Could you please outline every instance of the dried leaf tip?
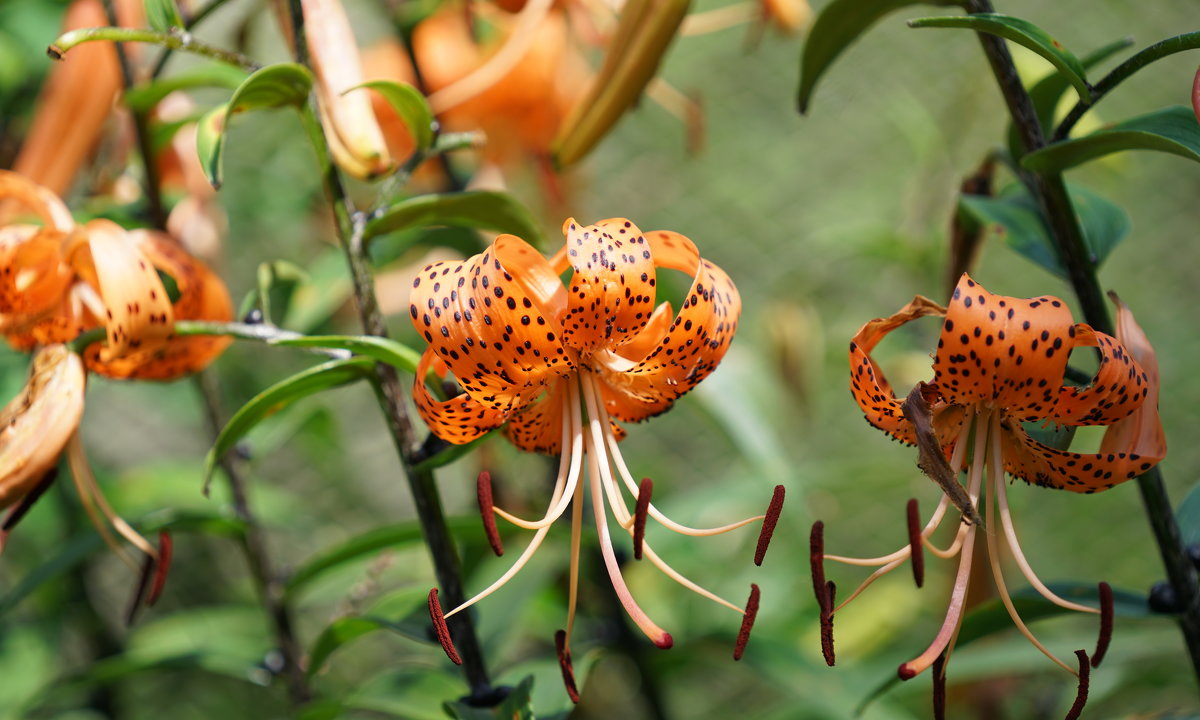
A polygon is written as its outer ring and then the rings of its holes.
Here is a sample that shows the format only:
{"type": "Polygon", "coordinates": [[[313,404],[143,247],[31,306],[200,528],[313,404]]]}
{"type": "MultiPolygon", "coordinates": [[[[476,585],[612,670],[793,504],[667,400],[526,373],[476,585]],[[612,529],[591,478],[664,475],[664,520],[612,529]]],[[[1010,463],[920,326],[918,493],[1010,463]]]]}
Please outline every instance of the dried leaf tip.
{"type": "Polygon", "coordinates": [[[437,638],[448,658],[457,665],[461,665],[462,661],[454,646],[446,620],[438,598],[438,588],[432,588],[428,596],[428,608],[437,638]]]}
{"type": "Polygon", "coordinates": [[[654,483],[648,478],[642,478],[642,483],[638,487],[637,505],[633,512],[633,560],[642,560],[642,547],[646,541],[646,516],[650,511],[650,498],[654,493],[654,483]]]}
{"type": "Polygon", "coordinates": [[[495,518],[494,505],[491,477],[489,471],[480,471],[477,480],[477,497],[482,521],[489,544],[496,556],[502,556],[504,552],[502,540],[499,534],[495,518]]]}
{"type": "Polygon", "coordinates": [[[555,646],[565,688],[571,701],[577,704],[581,699],[577,688],[570,651],[566,642],[566,631],[560,629],[555,632],[555,646]]]}
{"type": "Polygon", "coordinates": [[[917,442],[919,454],[917,464],[922,471],[939,486],[949,499],[962,513],[964,521],[982,528],[984,524],[966,491],[959,482],[957,473],[950,467],[933,426],[931,403],[937,398],[936,385],[919,382],[908,395],[902,406],[902,412],[913,428],[917,442]]]}
{"type": "Polygon", "coordinates": [[[1078,720],[1086,704],[1088,698],[1090,675],[1090,663],[1086,651],[1078,649],[1075,653],[1079,662],[1078,685],[1076,698],[1064,720],[1078,720]]]}
{"type": "Polygon", "coordinates": [[[908,501],[906,510],[912,572],[915,584],[919,588],[923,587],[924,571],[924,559],[922,537],[922,531],[920,524],[919,508],[917,499],[913,498],[908,501]]]}
{"type": "Polygon", "coordinates": [[[755,551],[754,564],[761,567],[780,516],[785,498],[785,489],[783,485],[777,485],[774,489],[772,497],[765,515],[755,551]]]}
{"type": "Polygon", "coordinates": [[[752,584],[750,594],[744,611],[742,623],[739,631],[733,655],[735,661],[740,660],[744,653],[759,608],[760,596],[760,590],[757,584],[752,584]]]}
{"type": "Polygon", "coordinates": [[[1112,587],[1106,582],[1101,582],[1098,586],[1100,606],[1100,627],[1097,645],[1090,662],[1092,667],[1099,667],[1107,651],[1112,638],[1114,618],[1114,603],[1112,587]]]}

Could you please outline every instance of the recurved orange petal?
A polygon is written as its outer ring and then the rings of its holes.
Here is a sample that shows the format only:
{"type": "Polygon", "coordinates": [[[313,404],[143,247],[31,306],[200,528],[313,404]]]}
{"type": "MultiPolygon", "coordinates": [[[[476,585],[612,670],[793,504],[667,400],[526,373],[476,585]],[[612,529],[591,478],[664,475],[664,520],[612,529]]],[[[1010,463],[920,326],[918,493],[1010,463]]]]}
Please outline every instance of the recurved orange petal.
{"type": "MultiPolygon", "coordinates": [[[[175,320],[199,320],[225,322],[232,319],[233,307],[224,283],[208,267],[185,251],[171,238],[161,233],[139,230],[129,233],[139,250],[153,266],[167,275],[174,281],[179,296],[171,306],[175,320]]],[[[98,346],[90,346],[86,354],[87,365],[90,370],[109,377],[163,380],[171,380],[201,370],[214,360],[231,342],[230,338],[222,336],[172,336],[164,342],[150,345],[119,358],[106,358],[98,346]]]]}
{"type": "Polygon", "coordinates": [[[509,414],[477,401],[468,394],[464,393],[445,401],[440,401],[431,394],[423,381],[431,366],[438,370],[437,375],[444,376],[442,369],[435,367],[436,359],[435,351],[431,346],[423,354],[417,368],[413,394],[416,407],[420,416],[434,434],[445,441],[455,444],[465,444],[504,424],[509,414]]]}
{"type": "Polygon", "coordinates": [[[986,405],[1003,408],[1010,414],[1026,419],[1043,419],[1057,404],[1070,350],[1078,343],[1076,327],[1069,310],[1061,300],[1050,296],[1028,299],[1001,296],[990,293],[964,273],[957,286],[947,309],[934,363],[935,381],[947,402],[968,406],[986,405]]]}
{"type": "MultiPolygon", "coordinates": [[[[871,352],[884,337],[897,328],[920,317],[944,315],[947,309],[927,298],[918,295],[908,304],[891,316],[870,321],[863,325],[852,339],[849,351],[849,362],[851,370],[851,393],[870,424],[909,445],[916,443],[915,431],[902,412],[903,400],[897,397],[882,370],[871,356],[871,352]]],[[[938,403],[932,408],[936,418],[939,410],[945,407],[945,403],[938,403]]],[[[935,427],[940,425],[935,420],[935,427]]]]}
{"type": "Polygon", "coordinates": [[[1134,477],[1152,468],[1162,457],[1144,456],[1130,448],[1122,451],[1106,451],[1103,447],[1100,453],[1091,454],[1057,450],[1033,440],[1018,423],[1006,418],[1003,422],[1002,444],[1005,471],[1032,484],[1082,493],[1092,493],[1104,490],[1134,477]]]}
{"type": "Polygon", "coordinates": [[[0,509],[18,501],[37,484],[46,473],[55,466],[67,442],[79,424],[83,408],[85,373],[79,357],[62,345],[52,345],[41,349],[33,358],[29,380],[20,393],[0,411],[0,509]]]}
{"type": "Polygon", "coordinates": [[[574,271],[569,284],[567,313],[562,322],[564,342],[585,354],[601,348],[616,348],[630,340],[645,326],[655,307],[655,269],[649,244],[639,229],[626,218],[614,218],[584,227],[571,218],[563,224],[568,259],[574,271]]]}
{"type": "Polygon", "coordinates": [[[0,228],[0,316],[10,316],[11,323],[21,323],[48,311],[61,301],[72,279],[70,269],[64,265],[62,254],[63,233],[54,229],[23,225],[14,225],[0,228]]]}
{"type": "Polygon", "coordinates": [[[35,214],[46,227],[65,232],[74,228],[74,221],[66,206],[53,191],[38,184],[19,173],[0,169],[0,223],[8,223],[10,215],[19,213],[22,208],[35,214]],[[11,199],[14,203],[3,203],[11,199]]]}
{"type": "Polygon", "coordinates": [[[1106,334],[1095,331],[1089,325],[1077,325],[1075,334],[1077,346],[1097,346],[1100,353],[1099,368],[1091,383],[1084,387],[1061,387],[1057,404],[1047,416],[1056,422],[1069,425],[1109,425],[1128,416],[1145,402],[1150,392],[1150,381],[1146,372],[1119,341],[1106,334]]]}
{"type": "Polygon", "coordinates": [[[615,353],[600,353],[593,357],[593,364],[613,394],[605,394],[615,418],[625,421],[641,420],[668,409],[674,400],[686,393],[713,371],[723,357],[736,329],[741,307],[740,295],[727,274],[713,263],[702,258],[693,243],[683,235],[668,231],[653,231],[645,234],[655,266],[684,272],[692,276],[693,281],[679,312],[659,342],[639,358],[623,357],[615,353]],[[616,403],[616,393],[625,397],[616,403]]]}
{"type": "Polygon", "coordinates": [[[486,251],[461,262],[437,262],[424,269],[413,282],[410,310],[412,322],[439,358],[446,363],[470,398],[504,414],[521,408],[538,398],[553,379],[567,375],[575,369],[574,353],[563,344],[559,317],[566,305],[565,288],[544,257],[522,240],[512,235],[501,235],[486,251]]]}

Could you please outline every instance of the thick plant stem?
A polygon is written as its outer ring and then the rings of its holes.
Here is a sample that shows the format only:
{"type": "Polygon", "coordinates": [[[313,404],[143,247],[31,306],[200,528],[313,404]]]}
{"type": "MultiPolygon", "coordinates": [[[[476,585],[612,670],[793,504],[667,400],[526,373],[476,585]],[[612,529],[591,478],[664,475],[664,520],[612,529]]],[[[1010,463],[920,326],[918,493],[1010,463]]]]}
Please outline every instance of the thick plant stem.
{"type": "MultiPolygon", "coordinates": [[[[414,466],[420,442],[407,409],[407,397],[394,367],[381,363],[376,363],[377,394],[406,477],[427,547],[431,554],[441,595],[453,607],[464,601],[459,557],[448,527],[432,471],[417,471],[414,466]]],[[[315,112],[310,106],[302,109],[302,119],[315,151],[335,218],[335,225],[349,265],[355,299],[364,333],[380,337],[388,337],[385,320],[379,307],[363,236],[367,215],[356,210],[347,196],[315,112]]],[[[470,613],[459,613],[448,619],[449,628],[460,657],[472,698],[485,702],[494,696],[482,649],[470,613]]],[[[304,63],[308,60],[299,0],[290,0],[293,45],[298,63],[304,63]]]]}
{"type": "MultiPolygon", "coordinates": [[[[1036,196],[1050,225],[1055,246],[1066,268],[1087,322],[1099,331],[1111,334],[1113,327],[1096,274],[1094,260],[1088,253],[1081,228],[1060,173],[1035,174],[1024,179],[1036,196]]],[[[1180,609],[1178,620],[1197,680],[1200,684],[1200,590],[1195,569],[1189,560],[1158,467],[1138,477],[1138,483],[1146,513],[1180,609]]],[[[1045,146],[1046,142],[1029,95],[1020,81],[1005,41],[993,35],[979,33],[979,38],[1005,100],[1026,152],[1033,152],[1045,146]]],[[[967,0],[966,9],[971,13],[995,12],[989,0],[967,0]]]]}
{"type": "MultiPolygon", "coordinates": [[[[273,571],[264,533],[250,507],[246,491],[246,484],[238,460],[231,451],[218,460],[229,484],[235,515],[245,526],[242,546],[254,583],[270,619],[282,661],[281,671],[287,682],[289,697],[294,706],[303,705],[313,698],[301,660],[302,653],[294,631],[290,609],[284,599],[284,587],[278,575],[273,571]]],[[[203,371],[195,380],[203,400],[210,433],[214,441],[223,425],[214,377],[203,371]]]]}

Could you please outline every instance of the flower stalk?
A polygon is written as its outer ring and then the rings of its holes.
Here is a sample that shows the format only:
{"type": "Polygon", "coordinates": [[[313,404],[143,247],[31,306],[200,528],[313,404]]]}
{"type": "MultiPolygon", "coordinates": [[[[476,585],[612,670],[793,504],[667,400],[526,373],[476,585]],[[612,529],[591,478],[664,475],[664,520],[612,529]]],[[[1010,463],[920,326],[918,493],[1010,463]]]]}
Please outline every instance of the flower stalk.
{"type": "MultiPolygon", "coordinates": [[[[1112,333],[1113,325],[1104,303],[1094,264],[1088,255],[1080,226],[1060,173],[1030,174],[1024,179],[1038,200],[1051,227],[1053,241],[1060,255],[1087,322],[1099,332],[1112,333]]],[[[1200,682],[1200,587],[1195,569],[1189,560],[1165,488],[1160,470],[1156,467],[1137,478],[1144,506],[1170,582],[1179,600],[1180,610],[1178,621],[1196,676],[1200,682]]],[[[977,33],[1026,152],[1036,151],[1047,144],[1028,93],[1020,81],[1005,41],[998,37],[983,33],[977,33]]],[[[991,0],[968,0],[966,8],[969,13],[994,12],[991,0]]],[[[1129,74],[1141,65],[1130,65],[1129,74]]],[[[1119,75],[1112,85],[1127,75],[1119,75]]],[[[1057,132],[1054,140],[1063,139],[1057,132]]]]}

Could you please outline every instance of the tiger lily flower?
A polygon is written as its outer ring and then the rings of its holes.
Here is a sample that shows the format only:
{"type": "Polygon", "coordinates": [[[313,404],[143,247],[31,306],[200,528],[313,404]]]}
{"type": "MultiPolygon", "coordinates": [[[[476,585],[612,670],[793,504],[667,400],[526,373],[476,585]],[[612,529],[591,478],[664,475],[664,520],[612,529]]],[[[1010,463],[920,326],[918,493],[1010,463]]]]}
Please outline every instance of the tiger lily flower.
{"type": "MultiPolygon", "coordinates": [[[[453,444],[467,443],[502,425],[507,438],[521,450],[560,456],[549,507],[541,519],[523,519],[493,505],[489,476],[481,475],[478,497],[493,547],[500,550],[494,516],[536,533],[515,564],[492,585],[445,615],[459,613],[495,591],[517,573],[539,547],[554,522],[571,508],[570,585],[566,629],[559,644],[565,677],[569,668],[569,640],[574,620],[585,486],[589,488],[602,557],[615,591],[632,620],[658,647],[671,648],[673,638],[638,606],[623,579],[610,531],[608,512],[633,539],[635,558],[645,557],[668,576],[693,591],[744,616],[735,657],[741,655],[759,598],[755,585],[746,611],[692,582],[661,559],[643,537],[648,517],[679,533],[696,536],[716,535],[764,519],[756,560],[760,564],[783,501],[783,487],[777,487],[768,513],[720,527],[694,528],[675,523],[650,502],[651,480],[635,481],[617,446],[625,432],[614,422],[637,422],[660,414],[715,369],[735,335],[741,299],[732,281],[719,267],[701,257],[690,239],[671,231],[642,232],[630,221],[617,217],[586,226],[569,219],[564,223],[565,247],[548,260],[515,235],[500,235],[488,249],[461,262],[440,262],[427,266],[413,282],[411,320],[429,344],[417,368],[414,396],[419,413],[436,436],[453,444]],[[677,315],[666,301],[656,306],[656,271],[662,267],[691,275],[692,284],[677,315]],[[443,378],[452,373],[464,392],[445,401],[435,398],[423,381],[430,369],[443,378]],[[637,503],[631,511],[621,485],[637,503]],[[566,287],[558,278],[570,271],[566,287]]],[[[445,628],[434,590],[429,602],[436,626],[445,628]]]]}
{"type": "Polygon", "coordinates": [[[1118,301],[1117,338],[1073,322],[1068,308],[1055,296],[1024,299],[994,295],[963,274],[947,308],[919,296],[893,316],[866,323],[850,343],[851,391],[869,423],[900,441],[930,448],[921,461],[923,470],[944,460],[954,489],[961,492],[956,473],[966,470],[967,513],[949,549],[937,548],[929,539],[947,514],[951,498],[943,495],[931,519],[921,528],[915,500],[908,503],[910,545],[880,558],[854,558],[824,555],[821,523],[813,527],[814,588],[822,611],[823,643],[827,661],[833,665],[832,616],[877,578],[911,559],[918,587],[921,583],[924,548],[940,558],[960,557],[946,618],[929,649],[899,667],[899,676],[906,680],[935,665],[935,687],[945,679],[941,668],[952,649],[962,621],[978,523],[967,522],[982,500],[986,508],[986,543],[988,560],[998,594],[1019,631],[1053,662],[1080,677],[1080,696],[1070,717],[1077,716],[1086,695],[1088,657],[1078,650],[1079,671],[1061,661],[1034,637],[1020,617],[1009,594],[1000,563],[1002,542],[1032,587],[1047,600],[1066,609],[1101,614],[1101,639],[1089,664],[1098,666],[1111,632],[1112,596],[1107,584],[1101,584],[1099,610],[1058,597],[1037,577],[1020,546],[1007,498],[1005,473],[1037,486],[1081,493],[1101,492],[1149,470],[1166,455],[1165,439],[1158,415],[1158,372],[1153,350],[1127,308],[1118,301]],[[878,342],[894,329],[923,316],[944,317],[934,360],[933,383],[920,385],[907,402],[898,399],[871,354],[878,342]],[[1098,453],[1079,453],[1056,449],[1032,438],[1025,424],[1043,422],[1061,426],[1108,425],[1098,453]],[[879,568],[837,608],[833,608],[832,585],[824,580],[823,560],[879,568]],[[1069,353],[1075,348],[1096,348],[1100,363],[1095,377],[1085,386],[1064,386],[1069,353]]]}
{"type": "Polygon", "coordinates": [[[202,369],[228,345],[230,339],[217,336],[173,337],[174,319],[230,320],[233,307],[221,279],[163,234],[144,230],[127,231],[108,220],[94,220],[78,227],[64,204],[55,194],[16,173],[0,170],[0,201],[13,200],[38,217],[42,225],[8,224],[0,226],[0,330],[18,350],[71,341],[86,330],[104,326],[108,343],[90,345],[85,354],[87,369],[110,377],[168,380],[202,369]],[[173,303],[159,276],[160,272],[173,280],[179,296],[173,303]]]}

